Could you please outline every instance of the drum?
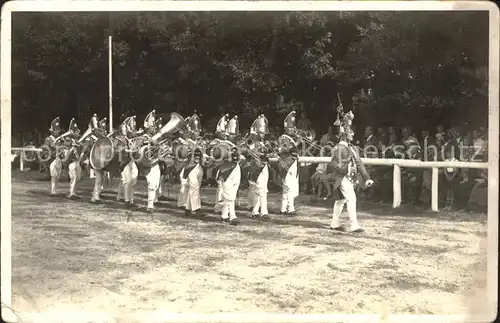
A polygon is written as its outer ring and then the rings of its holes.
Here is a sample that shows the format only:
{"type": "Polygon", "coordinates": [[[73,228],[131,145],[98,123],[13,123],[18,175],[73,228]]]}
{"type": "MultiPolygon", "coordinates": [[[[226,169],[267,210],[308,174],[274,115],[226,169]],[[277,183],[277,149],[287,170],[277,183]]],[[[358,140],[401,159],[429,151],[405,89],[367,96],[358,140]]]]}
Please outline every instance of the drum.
{"type": "Polygon", "coordinates": [[[235,147],[235,145],[230,142],[216,139],[211,142],[210,141],[210,146],[208,155],[212,157],[213,158],[215,162],[217,162],[230,159],[231,157],[231,149],[235,147]]]}
{"type": "Polygon", "coordinates": [[[118,169],[122,163],[128,163],[131,159],[129,154],[125,152],[126,144],[120,140],[116,138],[103,137],[97,140],[92,147],[89,158],[90,164],[94,169],[98,170],[113,171],[118,169]]]}

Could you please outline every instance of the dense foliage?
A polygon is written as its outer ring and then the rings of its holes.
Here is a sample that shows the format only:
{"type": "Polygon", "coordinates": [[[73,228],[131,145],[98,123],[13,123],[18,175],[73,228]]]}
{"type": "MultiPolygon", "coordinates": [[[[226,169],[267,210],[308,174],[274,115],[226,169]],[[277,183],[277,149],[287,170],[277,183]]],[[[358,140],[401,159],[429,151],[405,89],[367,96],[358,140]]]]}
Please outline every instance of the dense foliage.
{"type": "Polygon", "coordinates": [[[114,62],[113,88],[116,126],[123,114],[137,114],[140,120],[153,108],[160,112],[177,111],[186,116],[196,110],[202,114],[203,125],[212,129],[222,112],[239,113],[244,128],[257,114],[264,111],[274,125],[282,122],[284,114],[294,106],[278,104],[280,94],[285,102],[300,101],[319,130],[324,130],[335,118],[334,108],[339,92],[345,107],[355,109],[357,124],[402,125],[425,119],[432,129],[437,121],[465,125],[468,119],[475,126],[486,123],[487,114],[488,12],[183,12],[102,13],[15,13],[13,17],[13,109],[12,116],[14,132],[37,130],[45,132],[52,118],[60,115],[65,125],[72,116],[85,123],[95,111],[101,116],[107,115],[108,99],[108,66],[107,37],[112,31],[114,62]]]}

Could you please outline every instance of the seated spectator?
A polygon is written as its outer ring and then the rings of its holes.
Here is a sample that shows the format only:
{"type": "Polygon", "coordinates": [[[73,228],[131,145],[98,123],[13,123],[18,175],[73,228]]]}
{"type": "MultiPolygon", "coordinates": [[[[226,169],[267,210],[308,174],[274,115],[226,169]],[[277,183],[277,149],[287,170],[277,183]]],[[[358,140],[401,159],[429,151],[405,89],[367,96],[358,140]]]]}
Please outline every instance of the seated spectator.
{"type": "Polygon", "coordinates": [[[472,188],[468,202],[467,209],[471,211],[479,211],[483,212],[487,211],[488,193],[488,178],[487,169],[481,169],[477,177],[474,179],[476,183],[472,188]]]}
{"type": "Polygon", "coordinates": [[[319,175],[320,185],[319,183],[318,197],[324,196],[323,195],[323,188],[326,189],[326,196],[323,197],[324,201],[325,200],[332,197],[332,193],[333,183],[334,182],[332,174],[333,170],[329,164],[324,164],[326,165],[326,169],[324,174],[319,175]]]}
{"type": "Polygon", "coordinates": [[[321,175],[325,174],[327,166],[327,164],[325,163],[318,163],[315,173],[311,176],[311,180],[312,188],[313,193],[316,193],[320,191],[321,177],[321,175]]]}
{"type": "Polygon", "coordinates": [[[311,174],[314,170],[311,166],[313,165],[310,163],[300,163],[299,166],[299,180],[300,192],[309,193],[311,188],[310,186],[311,182],[310,180],[312,175],[311,174]]]}

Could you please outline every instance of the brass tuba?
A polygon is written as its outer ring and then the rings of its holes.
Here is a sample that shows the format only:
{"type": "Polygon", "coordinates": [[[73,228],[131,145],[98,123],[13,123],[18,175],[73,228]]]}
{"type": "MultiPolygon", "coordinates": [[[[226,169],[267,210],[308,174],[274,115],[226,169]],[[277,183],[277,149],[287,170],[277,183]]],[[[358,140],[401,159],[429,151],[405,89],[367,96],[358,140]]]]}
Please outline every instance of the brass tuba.
{"type": "Polygon", "coordinates": [[[158,143],[158,142],[163,136],[173,134],[177,132],[179,130],[184,127],[185,123],[185,121],[183,117],[179,114],[175,112],[174,111],[171,115],[169,122],[166,123],[156,134],[152,136],[151,141],[154,144],[158,143]]]}
{"type": "Polygon", "coordinates": [[[161,140],[159,140],[163,137],[173,134],[177,132],[184,127],[185,123],[184,118],[180,114],[173,112],[168,123],[161,127],[157,133],[153,135],[147,144],[139,148],[139,153],[140,155],[139,164],[145,167],[149,168],[159,162],[159,160],[167,157],[167,155],[171,153],[171,147],[168,142],[168,138],[161,140]]]}
{"type": "Polygon", "coordinates": [[[81,143],[85,140],[91,135],[92,135],[94,131],[98,129],[98,127],[99,127],[97,114],[94,114],[91,119],[89,123],[88,127],[84,134],[77,140],[77,143],[81,143]]]}

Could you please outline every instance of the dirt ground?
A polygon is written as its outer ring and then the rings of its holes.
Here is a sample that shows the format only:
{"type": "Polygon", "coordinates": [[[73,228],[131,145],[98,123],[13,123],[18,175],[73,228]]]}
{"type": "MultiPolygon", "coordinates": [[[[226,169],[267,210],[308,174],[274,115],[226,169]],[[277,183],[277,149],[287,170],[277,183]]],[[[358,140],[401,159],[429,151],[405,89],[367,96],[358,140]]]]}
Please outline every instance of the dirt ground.
{"type": "MultiPolygon", "coordinates": [[[[342,233],[335,233],[328,229],[332,203],[302,196],[297,199],[298,215],[292,218],[278,215],[279,195],[270,193],[269,202],[272,220],[267,223],[252,219],[246,208],[246,190],[241,193],[239,216],[242,224],[235,227],[222,223],[213,211],[214,188],[203,188],[204,209],[208,214],[205,219],[186,218],[172,200],[161,203],[152,219],[144,213],[127,211],[115,201],[115,192],[104,192],[104,205],[89,204],[89,198],[92,184],[90,178],[80,182],[79,190],[84,200],[75,201],[48,196],[49,182],[34,178],[33,174],[14,172],[12,182],[13,307],[16,311],[81,310],[123,313],[137,311],[163,310],[175,313],[216,313],[229,312],[321,314],[325,313],[388,314],[462,314],[481,311],[480,304],[485,304],[486,264],[486,214],[435,214],[407,206],[395,211],[387,205],[358,202],[359,219],[366,232],[358,236],[342,233]]],[[[145,205],[145,185],[141,182],[137,186],[138,203],[145,205]]],[[[178,186],[170,187],[170,197],[176,199],[178,186]]],[[[68,183],[63,180],[59,191],[67,193],[68,183]]]]}

